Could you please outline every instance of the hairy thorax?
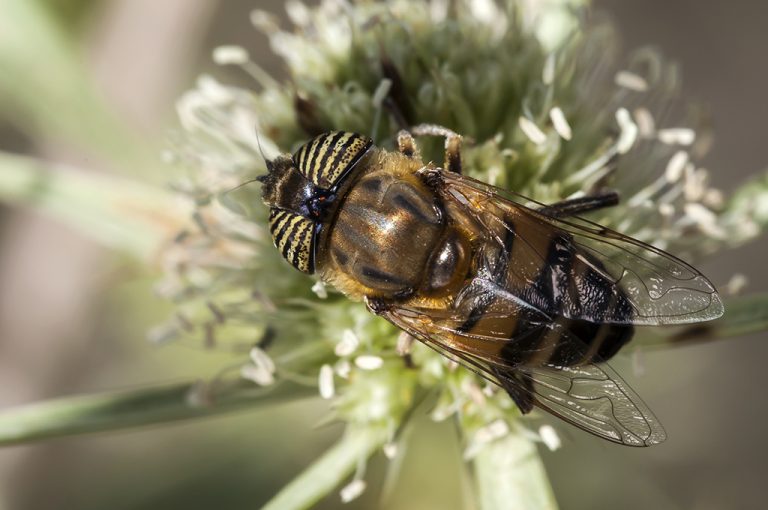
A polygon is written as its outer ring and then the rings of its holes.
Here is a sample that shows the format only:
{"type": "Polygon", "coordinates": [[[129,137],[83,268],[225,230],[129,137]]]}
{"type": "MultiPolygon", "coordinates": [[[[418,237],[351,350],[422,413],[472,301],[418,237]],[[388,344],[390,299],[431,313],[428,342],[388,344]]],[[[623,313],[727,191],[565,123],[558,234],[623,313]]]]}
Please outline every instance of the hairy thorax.
{"type": "Polygon", "coordinates": [[[327,249],[322,273],[340,290],[351,297],[405,298],[415,294],[426,296],[438,296],[447,294],[466,272],[469,256],[469,247],[463,237],[448,224],[442,207],[434,192],[416,173],[422,164],[396,153],[372,154],[372,161],[343,196],[325,241],[327,249]]]}

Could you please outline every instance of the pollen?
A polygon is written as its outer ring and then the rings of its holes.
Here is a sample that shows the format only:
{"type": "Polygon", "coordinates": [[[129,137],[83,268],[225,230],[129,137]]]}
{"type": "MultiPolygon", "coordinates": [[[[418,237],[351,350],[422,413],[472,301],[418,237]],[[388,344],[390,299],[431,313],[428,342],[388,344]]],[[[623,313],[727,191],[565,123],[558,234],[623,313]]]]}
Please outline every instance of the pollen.
{"type": "Polygon", "coordinates": [[[637,125],[634,123],[628,110],[621,108],[615,113],[616,120],[621,130],[621,133],[616,145],[618,154],[625,154],[629,152],[636,142],[639,130],[637,125]]]}
{"type": "Polygon", "coordinates": [[[553,107],[550,111],[550,118],[557,133],[565,140],[571,140],[572,136],[572,130],[567,120],[563,111],[560,107],[553,107]]]}
{"type": "Polygon", "coordinates": [[[381,357],[373,355],[362,355],[355,358],[354,362],[357,367],[363,370],[377,370],[383,366],[383,360],[381,357]]]}
{"type": "Polygon", "coordinates": [[[340,494],[341,501],[345,504],[350,502],[356,499],[363,494],[366,488],[366,481],[359,479],[355,479],[347,485],[341,489],[340,494]]]}
{"type": "Polygon", "coordinates": [[[213,54],[213,59],[216,64],[223,65],[241,65],[247,63],[250,59],[247,51],[243,47],[231,45],[229,46],[220,46],[214,49],[213,54]]]}
{"type": "Polygon", "coordinates": [[[331,399],[335,395],[334,376],[333,370],[331,366],[325,363],[320,369],[318,379],[318,387],[321,398],[326,399],[331,399]]]}
{"type": "Polygon", "coordinates": [[[538,430],[539,437],[546,447],[551,451],[555,451],[559,449],[562,445],[561,440],[555,429],[550,425],[542,425],[538,430]]]}
{"type": "Polygon", "coordinates": [[[695,131],[689,128],[668,128],[659,130],[657,135],[659,140],[663,143],[669,145],[679,145],[688,146],[693,144],[696,138],[696,134],[695,131]]]}
{"type": "Polygon", "coordinates": [[[680,180],[689,161],[689,154],[685,151],[677,151],[668,162],[665,172],[665,176],[668,182],[674,183],[680,180]]]}
{"type": "Polygon", "coordinates": [[[546,135],[534,122],[525,117],[521,116],[519,119],[519,127],[528,138],[532,142],[537,145],[543,145],[547,139],[546,135]]]}
{"type": "Polygon", "coordinates": [[[358,348],[360,341],[356,334],[350,329],[345,329],[342,334],[342,338],[337,344],[334,351],[337,356],[342,357],[350,356],[358,348]]]}
{"type": "Polygon", "coordinates": [[[617,85],[626,89],[638,92],[646,92],[649,88],[647,81],[642,76],[629,71],[623,70],[616,73],[614,80],[617,85]]]}

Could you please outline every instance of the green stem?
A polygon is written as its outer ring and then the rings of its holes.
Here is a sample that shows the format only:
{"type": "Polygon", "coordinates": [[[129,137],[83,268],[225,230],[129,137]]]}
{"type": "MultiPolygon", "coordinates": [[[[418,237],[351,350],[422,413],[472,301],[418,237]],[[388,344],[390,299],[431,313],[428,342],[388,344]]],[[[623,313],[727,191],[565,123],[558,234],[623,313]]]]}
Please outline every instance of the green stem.
{"type": "Polygon", "coordinates": [[[385,429],[372,427],[360,428],[349,427],[342,439],[296,478],[287,485],[261,509],[264,510],[296,510],[309,508],[322,498],[330,493],[364,461],[386,442],[388,435],[385,429]]]}
{"type": "Polygon", "coordinates": [[[114,430],[217,415],[263,404],[281,402],[316,395],[314,388],[283,381],[272,387],[259,387],[245,380],[219,382],[208,385],[201,382],[189,382],[110,394],[72,397],[49,401],[0,412],[0,446],[11,445],[75,434],[114,430]]]}
{"type": "Polygon", "coordinates": [[[168,238],[182,223],[182,211],[168,206],[173,203],[169,194],[157,188],[124,178],[84,171],[63,165],[47,163],[33,158],[0,152],[0,200],[35,207],[54,218],[78,229],[85,234],[110,247],[124,250],[144,258],[154,255],[161,241],[168,238]]]}
{"type": "Polygon", "coordinates": [[[513,508],[532,510],[557,510],[557,504],[549,481],[535,445],[528,439],[514,432],[485,446],[478,454],[474,460],[476,482],[479,493],[480,509],[485,510],[503,510],[513,508]]]}

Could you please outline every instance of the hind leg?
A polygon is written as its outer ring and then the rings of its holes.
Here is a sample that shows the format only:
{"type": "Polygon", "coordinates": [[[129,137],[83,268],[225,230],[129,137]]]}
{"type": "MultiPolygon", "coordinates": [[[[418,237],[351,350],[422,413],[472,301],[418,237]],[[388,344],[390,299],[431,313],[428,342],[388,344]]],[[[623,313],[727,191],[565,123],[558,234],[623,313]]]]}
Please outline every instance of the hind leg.
{"type": "Polygon", "coordinates": [[[549,216],[557,218],[563,218],[576,215],[583,214],[596,210],[617,205],[619,202],[619,196],[617,192],[613,191],[607,191],[583,197],[565,200],[540,208],[538,211],[549,216]]]}

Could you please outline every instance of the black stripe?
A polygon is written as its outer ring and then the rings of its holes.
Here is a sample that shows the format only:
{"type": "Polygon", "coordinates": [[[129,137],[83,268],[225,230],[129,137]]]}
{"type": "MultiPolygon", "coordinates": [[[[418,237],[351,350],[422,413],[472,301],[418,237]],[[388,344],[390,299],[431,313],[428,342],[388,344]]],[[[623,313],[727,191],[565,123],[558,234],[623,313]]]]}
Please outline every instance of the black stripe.
{"type": "MultiPolygon", "coordinates": [[[[288,227],[291,223],[292,218],[288,217],[290,218],[281,226],[280,230],[275,236],[275,243],[277,247],[279,245],[281,240],[285,237],[286,231],[288,227]]],[[[284,246],[288,245],[287,241],[284,246]]]]}
{"type": "MultiPolygon", "coordinates": [[[[326,164],[330,156],[333,152],[340,139],[344,136],[345,132],[338,132],[331,138],[331,142],[327,150],[319,164],[318,170],[322,172],[326,168],[326,164]]],[[[325,175],[321,174],[317,176],[317,182],[320,182],[325,175]]]]}
{"type": "Polygon", "coordinates": [[[298,230],[296,230],[306,223],[303,221],[296,221],[292,226],[290,230],[287,235],[287,239],[283,247],[282,252],[283,257],[288,261],[288,252],[290,248],[293,244],[295,239],[295,236],[298,230]]]}
{"type": "MultiPolygon", "coordinates": [[[[506,278],[513,246],[516,235],[514,223],[510,218],[504,218],[504,222],[506,229],[505,237],[504,237],[493,277],[497,282],[501,278],[506,278]]],[[[476,304],[465,321],[457,330],[459,333],[467,333],[472,329],[483,316],[496,299],[496,296],[486,293],[476,304]]]]}
{"type": "MultiPolygon", "coordinates": [[[[604,274],[608,274],[603,265],[598,261],[592,258],[588,258],[590,264],[596,266],[599,270],[594,269],[585,263],[585,269],[582,278],[582,286],[594,289],[590,294],[602,299],[592,299],[589,305],[590,315],[594,315],[595,320],[604,320],[609,317],[615,320],[622,320],[629,322],[633,315],[634,311],[633,307],[625,295],[617,285],[612,282],[606,282],[604,274]]],[[[586,259],[586,255],[582,254],[586,259]]]]}
{"type": "MultiPolygon", "coordinates": [[[[538,309],[557,318],[555,322],[567,330],[567,322],[562,319],[563,301],[568,299],[569,285],[574,282],[571,273],[575,257],[574,248],[567,234],[555,234],[548,245],[546,257],[535,280],[520,291],[522,299],[538,309]]],[[[519,320],[516,329],[512,336],[517,347],[506,349],[504,356],[517,364],[525,364],[531,360],[539,357],[539,353],[544,350],[552,350],[548,361],[564,365],[574,365],[584,349],[563,337],[563,329],[553,330],[549,325],[533,326],[519,320]],[[523,350],[519,347],[518,338],[522,335],[530,336],[523,350]]]]}
{"type": "Polygon", "coordinates": [[[293,159],[294,159],[294,163],[297,169],[299,169],[303,173],[302,169],[304,168],[306,156],[306,153],[309,147],[308,147],[311,141],[299,148],[293,159]]]}
{"type": "Polygon", "coordinates": [[[367,191],[374,193],[378,193],[381,189],[383,182],[381,178],[377,177],[372,177],[370,178],[365,178],[359,182],[359,187],[367,191]]]}
{"type": "Polygon", "coordinates": [[[422,221],[428,224],[435,224],[435,216],[430,217],[424,214],[414,203],[401,193],[398,193],[392,200],[394,204],[399,206],[408,211],[412,215],[422,221]]]}
{"type": "Polygon", "coordinates": [[[344,266],[346,266],[349,259],[348,255],[341,250],[337,248],[333,247],[332,250],[334,258],[338,261],[339,265],[344,266]]]}
{"type": "MultiPolygon", "coordinates": [[[[356,152],[354,156],[342,170],[338,174],[334,181],[331,184],[331,189],[338,189],[358,163],[368,152],[370,148],[373,144],[372,140],[353,133],[353,135],[350,142],[359,141],[364,142],[364,145],[356,152]]],[[[337,161],[335,165],[339,165],[337,161]]]]}
{"type": "MultiPolygon", "coordinates": [[[[340,163],[349,148],[359,137],[359,136],[355,134],[351,134],[350,138],[339,148],[339,151],[335,158],[333,163],[332,168],[336,168],[340,163]]],[[[357,157],[350,162],[350,165],[357,161],[357,157]]],[[[344,171],[339,175],[343,175],[344,171]]]]}
{"type": "MultiPolygon", "coordinates": [[[[293,266],[298,268],[299,257],[299,253],[303,250],[303,242],[301,246],[297,246],[297,250],[295,248],[291,263],[293,266]]],[[[312,224],[309,222],[303,222],[303,228],[297,233],[296,237],[299,241],[303,241],[303,237],[305,236],[307,229],[312,227],[312,224]]],[[[307,254],[307,255],[309,259],[309,254],[307,254]]]]}
{"type": "Polygon", "coordinates": [[[307,166],[303,169],[306,177],[309,181],[314,182],[320,181],[316,179],[316,168],[315,163],[319,149],[322,145],[323,142],[326,137],[325,136],[321,136],[314,139],[311,146],[309,154],[310,159],[307,166]]]}
{"type": "Polygon", "coordinates": [[[366,266],[362,266],[360,269],[362,275],[373,279],[380,280],[387,283],[392,283],[399,286],[406,286],[408,282],[399,278],[393,274],[380,271],[372,267],[366,266]]]}
{"type": "MultiPolygon", "coordinates": [[[[571,277],[576,249],[573,245],[570,238],[567,234],[557,234],[552,237],[549,245],[546,258],[533,285],[528,287],[530,293],[524,297],[533,305],[552,314],[561,315],[564,307],[569,301],[569,288],[575,279],[571,277]]],[[[572,303],[580,307],[580,303],[572,303]]]]}
{"type": "Polygon", "coordinates": [[[287,215],[285,211],[276,210],[273,217],[270,218],[270,230],[274,237],[276,228],[287,215]]]}
{"type": "MultiPolygon", "coordinates": [[[[554,334],[548,324],[538,324],[526,321],[521,318],[518,322],[514,334],[509,338],[514,338],[514,341],[506,343],[500,351],[500,356],[510,368],[517,367],[525,364],[532,358],[536,357],[541,349],[541,342],[550,335],[554,334]]],[[[560,344],[560,339],[557,339],[557,343],[560,344]]]]}

